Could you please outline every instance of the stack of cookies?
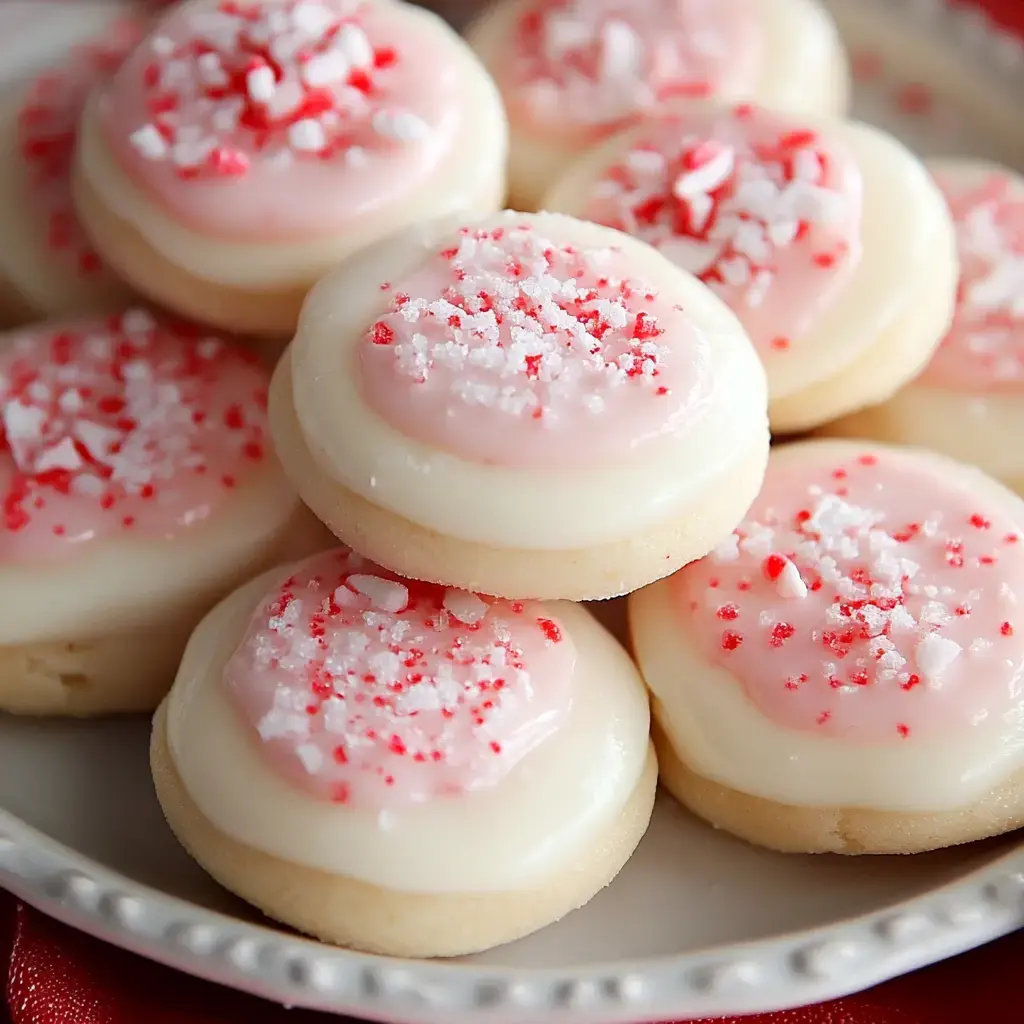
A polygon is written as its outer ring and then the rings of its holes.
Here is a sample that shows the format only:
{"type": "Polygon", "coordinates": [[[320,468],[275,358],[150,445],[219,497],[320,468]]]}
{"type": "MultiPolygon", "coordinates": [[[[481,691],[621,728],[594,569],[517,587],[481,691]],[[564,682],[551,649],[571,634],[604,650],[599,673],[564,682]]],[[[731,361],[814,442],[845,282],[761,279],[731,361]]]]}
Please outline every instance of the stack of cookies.
{"type": "Polygon", "coordinates": [[[151,764],[170,827],[212,877],[277,919],[330,942],[400,956],[458,955],[510,941],[555,921],[607,886],[635,850],[650,821],[657,781],[699,816],[752,842],[791,852],[912,853],[997,834],[1024,824],[1023,741],[1024,455],[1004,442],[1024,417],[1024,182],[1002,168],[951,159],[928,167],[892,136],[847,119],[847,60],[829,17],[810,0],[501,0],[460,37],[433,13],[398,0],[187,0],[179,4],[10,2],[0,13],[20,57],[0,84],[0,129],[11,140],[0,165],[0,310],[11,329],[0,344],[0,708],[26,714],[155,713],[151,764]],[[614,637],[600,622],[628,594],[629,636],[614,637]]]}

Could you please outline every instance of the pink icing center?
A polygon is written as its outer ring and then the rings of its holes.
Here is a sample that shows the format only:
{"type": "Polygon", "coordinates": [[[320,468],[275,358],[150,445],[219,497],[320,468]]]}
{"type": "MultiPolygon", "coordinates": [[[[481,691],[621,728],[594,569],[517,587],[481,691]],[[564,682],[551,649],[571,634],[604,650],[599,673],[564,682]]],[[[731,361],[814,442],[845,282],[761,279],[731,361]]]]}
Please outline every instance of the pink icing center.
{"type": "Polygon", "coordinates": [[[309,558],[260,604],[239,647],[224,669],[224,680],[238,707],[255,731],[272,765],[301,789],[325,800],[378,810],[464,794],[497,785],[517,763],[559,728],[569,710],[576,653],[571,639],[540,605],[506,602],[401,579],[342,549],[309,558]]]}
{"type": "Polygon", "coordinates": [[[967,188],[939,174],[937,178],[956,222],[961,274],[954,324],[922,378],[923,382],[960,391],[1003,389],[1019,392],[1024,384],[1024,185],[1006,173],[993,173],[980,183],[967,188]]]}
{"type": "Polygon", "coordinates": [[[749,0],[538,0],[522,15],[503,77],[510,103],[542,125],[608,129],[639,111],[649,112],[679,97],[749,94],[755,85],[761,54],[758,14],[749,0]]]}
{"type": "Polygon", "coordinates": [[[79,119],[89,93],[94,86],[112,76],[142,36],[141,23],[131,19],[122,19],[107,27],[103,38],[72,48],[64,57],[60,66],[38,77],[30,86],[18,116],[18,143],[29,177],[32,200],[45,211],[47,243],[54,252],[69,259],[79,274],[91,276],[101,269],[100,260],[78,223],[71,198],[70,175],[79,119]]]}
{"type": "Polygon", "coordinates": [[[145,187],[187,222],[241,235],[323,231],[387,202],[420,182],[445,155],[461,119],[461,75],[438,55],[436,41],[419,38],[422,30],[400,6],[338,0],[276,0],[248,3],[206,1],[172,9],[114,79],[102,112],[106,138],[118,159],[145,187]]]}
{"type": "Polygon", "coordinates": [[[860,259],[861,180],[852,159],[813,131],[794,126],[782,117],[744,105],[727,112],[694,111],[653,121],[626,156],[598,181],[586,207],[586,217],[637,236],[709,285],[735,310],[761,354],[786,351],[811,329],[815,320],[846,284],[860,259]]]}
{"type": "Polygon", "coordinates": [[[731,672],[763,715],[786,728],[815,731],[830,737],[873,742],[949,733],[1003,714],[1019,689],[1024,658],[1019,600],[1024,590],[1024,547],[1017,523],[1005,509],[979,498],[933,465],[907,453],[879,451],[838,456],[834,449],[799,460],[772,462],[759,500],[730,540],[710,556],[681,571],[673,582],[674,594],[706,656],[731,672]]]}
{"type": "Polygon", "coordinates": [[[626,260],[617,249],[580,249],[545,238],[527,224],[491,229],[467,229],[405,281],[385,286],[394,294],[388,312],[373,325],[357,351],[364,395],[376,412],[408,436],[477,462],[511,466],[574,466],[611,457],[623,457],[650,438],[684,429],[694,408],[702,406],[711,389],[707,342],[681,309],[644,284],[627,278],[626,260]]]}
{"type": "Polygon", "coordinates": [[[187,326],[155,321],[147,312],[134,310],[109,320],[58,328],[30,328],[8,337],[0,361],[0,559],[7,561],[61,556],[82,542],[119,533],[167,538],[208,519],[223,500],[267,458],[266,373],[249,353],[187,326]]]}

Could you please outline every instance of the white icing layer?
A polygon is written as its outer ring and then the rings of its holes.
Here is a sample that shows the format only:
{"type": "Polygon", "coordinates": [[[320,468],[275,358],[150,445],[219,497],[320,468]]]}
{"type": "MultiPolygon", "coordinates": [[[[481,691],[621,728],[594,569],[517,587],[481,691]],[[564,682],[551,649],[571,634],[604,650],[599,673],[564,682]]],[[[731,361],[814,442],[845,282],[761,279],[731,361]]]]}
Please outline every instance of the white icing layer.
{"type": "MultiPolygon", "coordinates": [[[[399,433],[371,410],[359,393],[353,367],[357,345],[391,300],[380,284],[401,279],[442,246],[452,231],[452,224],[421,225],[364,253],[318,284],[305,304],[291,352],[296,412],[311,454],[326,475],[371,502],[441,534],[479,543],[532,550],[569,550],[617,541],[685,512],[766,439],[766,378],[757,358],[733,314],[702,284],[677,269],[648,247],[615,231],[553,215],[538,215],[537,230],[582,247],[618,246],[639,279],[680,303],[708,341],[712,397],[688,419],[688,430],[646,442],[629,460],[596,469],[541,473],[470,463],[399,433]]],[[[506,214],[479,222],[486,227],[516,220],[519,214],[506,214]]]]}
{"type": "Polygon", "coordinates": [[[561,603],[553,608],[577,645],[576,687],[568,719],[560,731],[521,761],[495,789],[448,801],[437,801],[381,816],[304,796],[269,769],[222,691],[221,671],[243,632],[253,608],[279,570],[254,580],[224,602],[201,624],[191,640],[167,706],[168,737],[174,764],[190,797],[213,825],[231,838],[281,859],[399,891],[433,893],[501,892],[522,889],[570,868],[615,820],[639,782],[647,755],[649,719],[647,698],[637,674],[622,648],[580,607],[561,603]]]}
{"type": "Polygon", "coordinates": [[[194,605],[198,596],[209,598],[270,558],[279,558],[324,547],[330,536],[302,508],[274,459],[267,466],[223,501],[209,522],[195,526],[173,540],[149,540],[119,536],[83,545],[81,553],[49,563],[0,564],[0,645],[101,636],[124,631],[194,605]]]}

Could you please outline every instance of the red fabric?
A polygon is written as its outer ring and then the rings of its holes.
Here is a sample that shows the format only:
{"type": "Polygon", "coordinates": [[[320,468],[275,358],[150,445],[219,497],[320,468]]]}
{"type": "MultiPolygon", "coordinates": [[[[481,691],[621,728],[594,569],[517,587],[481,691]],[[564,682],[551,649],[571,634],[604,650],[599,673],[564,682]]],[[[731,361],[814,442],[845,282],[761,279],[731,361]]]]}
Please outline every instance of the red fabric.
{"type": "Polygon", "coordinates": [[[994,20],[1006,27],[1024,34],[1024,0],[958,0],[958,2],[974,5],[987,11],[994,20]]]}
{"type": "MultiPolygon", "coordinates": [[[[21,905],[0,891],[0,952],[7,960],[6,990],[11,1017],[6,1021],[0,1007],[0,1024],[237,1024],[338,1024],[338,1017],[283,1009],[179,974],[92,939],[21,905]]],[[[1024,950],[1024,931],[994,944],[863,993],[806,1009],[743,1018],[739,1024],[967,1024],[1018,1024],[1024,1018],[1019,989],[1024,950]]]]}

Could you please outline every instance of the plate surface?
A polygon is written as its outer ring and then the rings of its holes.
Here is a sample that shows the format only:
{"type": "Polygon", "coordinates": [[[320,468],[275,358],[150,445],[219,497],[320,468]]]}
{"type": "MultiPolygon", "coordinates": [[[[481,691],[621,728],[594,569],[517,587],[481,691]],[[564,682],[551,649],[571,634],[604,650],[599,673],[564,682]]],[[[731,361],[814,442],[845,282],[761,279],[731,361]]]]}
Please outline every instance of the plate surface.
{"type": "MultiPolygon", "coordinates": [[[[463,960],[417,963],[360,955],[325,947],[280,930],[218,888],[177,846],[162,819],[150,783],[147,761],[148,723],[139,720],[84,723],[22,721],[0,716],[0,884],[46,912],[119,945],[201,976],[285,1003],[378,1019],[451,1024],[456,1021],[583,1022],[671,1019],[774,1009],[833,998],[975,946],[1024,925],[1024,845],[1019,836],[914,858],[795,857],[761,851],[709,829],[662,796],[649,833],[620,877],[585,908],[529,939],[463,960]]],[[[955,10],[936,0],[832,0],[858,69],[858,115],[894,130],[924,153],[973,153],[1024,168],[1024,54],[1019,40],[995,33],[975,11],[955,10]]]]}

